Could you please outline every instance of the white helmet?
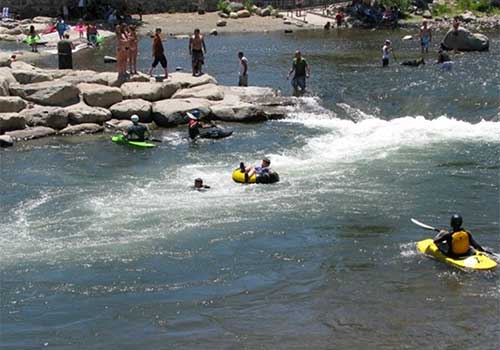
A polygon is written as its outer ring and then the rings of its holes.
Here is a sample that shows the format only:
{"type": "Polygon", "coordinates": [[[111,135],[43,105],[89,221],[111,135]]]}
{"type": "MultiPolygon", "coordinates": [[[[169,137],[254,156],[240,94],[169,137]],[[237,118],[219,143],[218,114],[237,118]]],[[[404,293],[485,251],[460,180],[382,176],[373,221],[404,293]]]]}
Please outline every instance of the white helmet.
{"type": "Polygon", "coordinates": [[[131,121],[134,123],[138,123],[139,121],[139,116],[135,114],[131,116],[131,121]]]}

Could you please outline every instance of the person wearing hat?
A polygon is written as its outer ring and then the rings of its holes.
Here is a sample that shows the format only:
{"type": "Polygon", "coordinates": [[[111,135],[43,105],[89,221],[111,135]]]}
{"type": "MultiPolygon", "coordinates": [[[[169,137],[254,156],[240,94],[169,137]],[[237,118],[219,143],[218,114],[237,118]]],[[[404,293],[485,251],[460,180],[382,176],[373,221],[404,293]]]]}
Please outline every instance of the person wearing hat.
{"type": "Polygon", "coordinates": [[[146,140],[146,136],[147,137],[151,136],[146,126],[139,124],[139,116],[134,114],[133,116],[132,114],[131,120],[133,124],[128,127],[125,133],[125,135],[129,141],[137,141],[142,142],[146,140]]]}
{"type": "Polygon", "coordinates": [[[193,141],[200,133],[199,128],[208,128],[215,127],[216,125],[212,123],[206,123],[201,121],[201,115],[199,110],[194,110],[192,111],[187,113],[188,119],[189,117],[188,126],[188,130],[189,136],[193,141]]]}
{"type": "Polygon", "coordinates": [[[245,167],[244,163],[242,161],[240,164],[240,171],[244,173],[245,173],[245,182],[248,182],[248,179],[255,174],[258,175],[272,172],[271,168],[270,167],[271,162],[269,158],[263,158],[261,164],[261,166],[251,166],[245,167]]]}
{"type": "Polygon", "coordinates": [[[194,184],[193,189],[200,191],[203,191],[207,189],[210,189],[210,186],[206,185],[203,184],[203,180],[201,178],[197,178],[194,180],[194,184]]]}
{"type": "Polygon", "coordinates": [[[389,65],[389,61],[390,53],[392,50],[391,45],[391,41],[389,40],[385,40],[385,44],[382,49],[383,53],[382,62],[382,66],[385,67],[389,65]]]}

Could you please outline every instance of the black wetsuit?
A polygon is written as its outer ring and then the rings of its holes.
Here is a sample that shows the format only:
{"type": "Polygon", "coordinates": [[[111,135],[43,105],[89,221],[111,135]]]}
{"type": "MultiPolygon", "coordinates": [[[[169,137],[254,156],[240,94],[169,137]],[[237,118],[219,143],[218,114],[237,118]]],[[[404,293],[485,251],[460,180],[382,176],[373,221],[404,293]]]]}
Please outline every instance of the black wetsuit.
{"type": "MultiPolygon", "coordinates": [[[[452,235],[457,232],[463,231],[467,233],[469,238],[470,246],[474,248],[479,251],[484,251],[484,249],[473,239],[471,233],[461,228],[456,230],[455,230],[441,234],[442,233],[438,234],[434,240],[434,242],[438,247],[441,252],[450,257],[456,258],[460,257],[453,253],[452,242],[452,235]],[[443,242],[445,244],[439,244],[443,242]]],[[[466,256],[470,254],[467,253],[461,256],[466,256]]]]}
{"type": "Polygon", "coordinates": [[[127,128],[127,139],[131,141],[141,141],[139,142],[145,141],[145,135],[147,131],[147,127],[143,125],[139,124],[133,124],[127,128]]]}

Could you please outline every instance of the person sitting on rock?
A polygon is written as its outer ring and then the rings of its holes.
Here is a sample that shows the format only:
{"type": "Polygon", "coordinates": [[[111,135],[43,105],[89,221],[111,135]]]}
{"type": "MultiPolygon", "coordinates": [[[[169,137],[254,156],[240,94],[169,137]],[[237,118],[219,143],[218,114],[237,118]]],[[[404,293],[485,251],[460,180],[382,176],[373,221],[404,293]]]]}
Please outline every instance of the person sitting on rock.
{"type": "Polygon", "coordinates": [[[251,177],[255,174],[255,175],[259,175],[269,173],[273,172],[272,171],[270,167],[271,162],[269,158],[263,158],[261,164],[261,166],[253,166],[251,165],[247,167],[246,168],[243,162],[240,163],[240,171],[245,174],[245,182],[248,182],[251,177]]]}
{"type": "Polygon", "coordinates": [[[203,184],[203,180],[201,178],[197,178],[194,180],[194,184],[193,189],[199,191],[203,191],[207,189],[210,189],[210,186],[206,185],[203,184]]]}
{"type": "Polygon", "coordinates": [[[131,120],[133,124],[128,127],[125,133],[126,138],[130,141],[134,141],[143,142],[147,139],[146,138],[150,136],[150,134],[147,127],[141,124],[139,124],[139,116],[137,115],[132,115],[131,120]]]}

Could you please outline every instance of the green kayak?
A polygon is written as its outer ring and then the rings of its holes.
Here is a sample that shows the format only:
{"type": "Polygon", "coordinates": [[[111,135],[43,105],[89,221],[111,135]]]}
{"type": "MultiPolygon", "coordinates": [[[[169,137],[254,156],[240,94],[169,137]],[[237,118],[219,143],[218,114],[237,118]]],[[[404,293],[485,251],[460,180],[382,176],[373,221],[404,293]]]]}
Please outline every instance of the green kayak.
{"type": "Polygon", "coordinates": [[[112,142],[114,142],[120,144],[127,145],[140,148],[152,148],[156,147],[156,145],[148,142],[134,141],[130,141],[125,138],[125,136],[121,135],[116,135],[112,137],[112,142]]]}

